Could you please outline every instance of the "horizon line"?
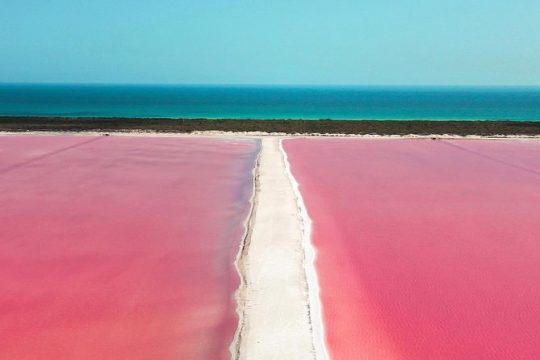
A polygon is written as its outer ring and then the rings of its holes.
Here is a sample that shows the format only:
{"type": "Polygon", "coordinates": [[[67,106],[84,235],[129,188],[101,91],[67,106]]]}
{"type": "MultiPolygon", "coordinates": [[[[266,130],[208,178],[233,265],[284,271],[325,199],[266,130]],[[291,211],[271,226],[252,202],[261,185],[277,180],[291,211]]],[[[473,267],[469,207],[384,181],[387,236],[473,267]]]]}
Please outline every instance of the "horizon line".
{"type": "Polygon", "coordinates": [[[314,88],[319,87],[337,88],[341,87],[346,88],[540,88],[540,85],[506,84],[412,84],[339,84],[305,83],[301,84],[289,83],[197,83],[181,82],[175,83],[161,82],[24,82],[4,82],[0,81],[0,86],[13,85],[39,85],[48,86],[52,85],[63,86],[151,86],[176,87],[180,86],[193,87],[294,87],[300,88],[305,87],[310,87],[314,88]]]}

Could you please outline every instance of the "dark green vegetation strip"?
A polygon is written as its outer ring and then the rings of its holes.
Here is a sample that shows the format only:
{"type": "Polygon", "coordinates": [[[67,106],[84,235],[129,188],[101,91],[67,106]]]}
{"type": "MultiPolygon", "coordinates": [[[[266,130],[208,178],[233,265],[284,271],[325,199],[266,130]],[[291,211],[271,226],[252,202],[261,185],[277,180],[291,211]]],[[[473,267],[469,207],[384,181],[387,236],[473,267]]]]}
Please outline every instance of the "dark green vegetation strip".
{"type": "Polygon", "coordinates": [[[540,122],[484,121],[350,121],[324,120],[247,120],[169,119],[109,118],[65,118],[43,117],[0,117],[0,131],[22,132],[27,131],[98,131],[103,132],[126,131],[146,131],[188,133],[195,131],[228,131],[235,132],[256,131],[272,133],[284,133],[293,134],[298,133],[359,134],[398,135],[416,134],[421,135],[437,134],[468,135],[540,135],[540,122]]]}

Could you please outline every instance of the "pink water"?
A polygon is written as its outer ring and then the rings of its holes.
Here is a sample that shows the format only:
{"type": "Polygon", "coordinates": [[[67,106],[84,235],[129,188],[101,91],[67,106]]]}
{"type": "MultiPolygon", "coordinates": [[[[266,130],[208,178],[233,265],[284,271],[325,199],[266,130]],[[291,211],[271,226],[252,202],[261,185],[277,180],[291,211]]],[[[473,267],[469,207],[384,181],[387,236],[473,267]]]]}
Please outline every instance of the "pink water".
{"type": "Polygon", "coordinates": [[[322,304],[328,347],[333,359],[539,359],[540,352],[540,142],[496,141],[369,140],[347,139],[296,139],[284,141],[284,145],[314,225],[313,240],[318,252],[316,264],[320,279],[322,304]]]}
{"type": "Polygon", "coordinates": [[[257,142],[175,138],[0,136],[0,359],[229,359],[228,349],[237,326],[234,293],[239,281],[234,266],[234,260],[244,231],[243,224],[248,212],[252,186],[251,172],[259,146],[257,142]]]}

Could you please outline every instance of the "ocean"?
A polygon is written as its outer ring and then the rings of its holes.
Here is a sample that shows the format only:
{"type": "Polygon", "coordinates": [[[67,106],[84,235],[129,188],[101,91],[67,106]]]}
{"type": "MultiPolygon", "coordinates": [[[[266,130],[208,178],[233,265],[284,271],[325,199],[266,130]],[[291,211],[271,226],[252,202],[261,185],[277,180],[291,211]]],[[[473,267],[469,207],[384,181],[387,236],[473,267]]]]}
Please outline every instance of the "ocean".
{"type": "Polygon", "coordinates": [[[540,121],[540,87],[405,87],[271,86],[135,85],[50,85],[0,84],[0,116],[53,116],[76,117],[125,117],[198,118],[221,119],[225,118],[250,119],[331,119],[370,120],[491,120],[540,121]]]}

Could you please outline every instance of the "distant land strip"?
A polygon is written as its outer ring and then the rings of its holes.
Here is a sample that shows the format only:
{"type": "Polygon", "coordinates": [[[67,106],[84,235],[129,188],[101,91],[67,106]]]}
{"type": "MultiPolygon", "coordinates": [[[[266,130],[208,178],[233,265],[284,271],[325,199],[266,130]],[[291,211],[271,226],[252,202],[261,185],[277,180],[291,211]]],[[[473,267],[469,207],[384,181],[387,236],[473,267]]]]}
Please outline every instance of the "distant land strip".
{"type": "Polygon", "coordinates": [[[265,120],[223,119],[184,119],[162,118],[109,118],[34,117],[26,116],[8,117],[0,117],[0,131],[7,132],[48,131],[63,131],[78,132],[91,131],[106,132],[129,131],[144,131],[182,133],[189,133],[197,131],[250,132],[282,133],[289,134],[339,134],[362,135],[460,135],[498,136],[496,135],[535,136],[540,136],[540,122],[496,121],[440,121],[418,120],[265,120]]]}

